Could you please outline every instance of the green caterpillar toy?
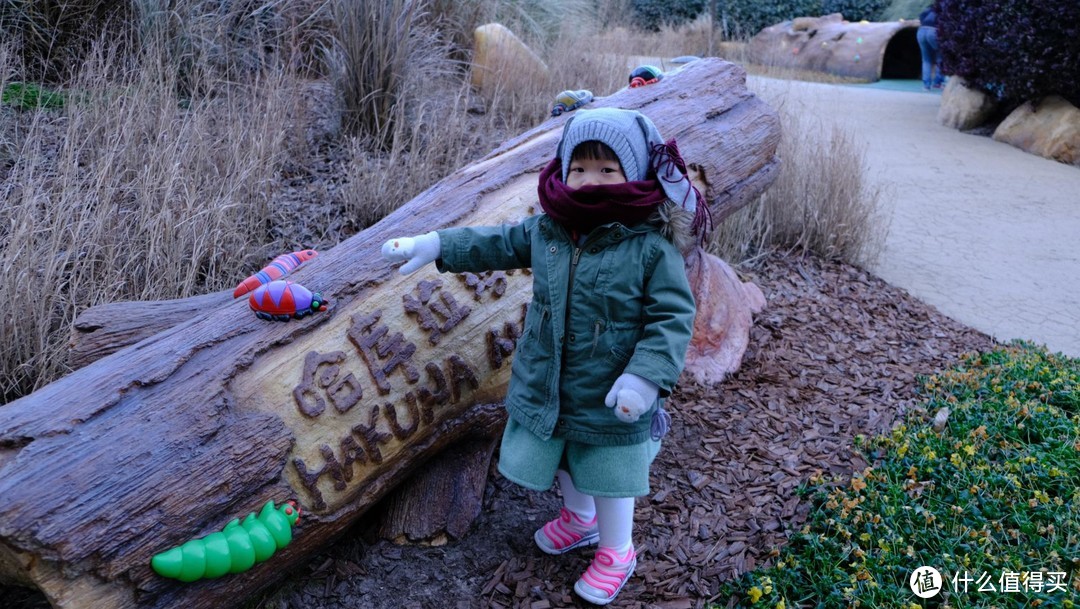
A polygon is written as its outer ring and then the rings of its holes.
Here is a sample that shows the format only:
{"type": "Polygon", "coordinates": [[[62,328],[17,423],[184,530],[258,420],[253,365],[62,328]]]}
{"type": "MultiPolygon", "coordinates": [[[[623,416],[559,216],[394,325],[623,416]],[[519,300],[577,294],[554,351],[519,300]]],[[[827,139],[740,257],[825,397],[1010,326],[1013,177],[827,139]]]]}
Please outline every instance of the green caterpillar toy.
{"type": "Polygon", "coordinates": [[[265,504],[258,515],[251,513],[241,522],[237,518],[228,523],[222,531],[212,533],[202,538],[194,539],[152,557],[151,567],[159,575],[185,582],[216,578],[229,573],[239,573],[269,559],[277,550],[285,547],[292,539],[292,527],[299,520],[300,509],[291,501],[276,508],[272,500],[265,504]]]}

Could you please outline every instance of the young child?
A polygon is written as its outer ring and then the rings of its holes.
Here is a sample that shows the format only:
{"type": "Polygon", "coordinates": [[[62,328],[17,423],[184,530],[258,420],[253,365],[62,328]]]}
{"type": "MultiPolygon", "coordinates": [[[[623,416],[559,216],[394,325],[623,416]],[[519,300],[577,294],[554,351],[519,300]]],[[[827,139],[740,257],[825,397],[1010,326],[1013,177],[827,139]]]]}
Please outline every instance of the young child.
{"type": "Polygon", "coordinates": [[[573,588],[580,597],[601,606],[612,601],[635,570],[636,556],[631,538],[635,497],[649,494],[649,469],[670,419],[661,407],[681,373],[695,315],[695,305],[684,269],[683,252],[694,244],[691,235],[704,227],[706,209],[689,181],[674,142],[665,144],[652,122],[639,112],[614,109],[579,110],[565,125],[555,158],[541,171],[538,192],[542,213],[513,226],[453,228],[386,242],[381,250],[388,261],[406,261],[400,272],[407,274],[434,260],[440,272],[475,272],[532,267],[533,298],[526,315],[523,337],[517,343],[505,404],[510,416],[502,439],[498,468],[503,476],[532,490],[548,490],[558,478],[564,504],[559,516],[534,533],[539,550],[555,555],[599,543],[593,561],[573,588]]]}

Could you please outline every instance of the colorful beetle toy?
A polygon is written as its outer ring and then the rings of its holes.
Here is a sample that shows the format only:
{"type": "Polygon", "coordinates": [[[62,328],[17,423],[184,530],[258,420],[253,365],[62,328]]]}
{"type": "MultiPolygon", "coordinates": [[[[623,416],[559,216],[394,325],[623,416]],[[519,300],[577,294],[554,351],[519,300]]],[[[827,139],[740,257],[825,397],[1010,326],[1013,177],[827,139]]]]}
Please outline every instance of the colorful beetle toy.
{"type": "Polygon", "coordinates": [[[642,65],[632,71],[629,77],[629,88],[635,88],[656,83],[663,78],[663,72],[658,68],[651,65],[642,65]]]}
{"type": "Polygon", "coordinates": [[[554,105],[550,115],[556,117],[566,112],[571,112],[592,101],[594,97],[591,91],[585,90],[566,90],[556,96],[554,105]]]}
{"type": "Polygon", "coordinates": [[[313,293],[302,285],[285,280],[276,280],[257,287],[249,296],[249,306],[260,319],[271,321],[288,321],[293,318],[299,319],[318,311],[326,311],[328,302],[318,293],[313,293]]]}
{"type": "Polygon", "coordinates": [[[161,576],[187,582],[220,577],[226,574],[243,572],[268,559],[278,550],[285,547],[292,539],[292,527],[300,518],[300,509],[291,501],[277,508],[272,500],[265,503],[257,517],[253,511],[242,522],[238,519],[231,520],[222,531],[212,533],[202,538],[194,539],[151,557],[151,568],[161,576]]]}
{"type": "Polygon", "coordinates": [[[233,298],[238,298],[264,284],[281,279],[300,265],[318,255],[317,251],[310,249],[280,255],[269,264],[258,272],[244,279],[234,290],[233,298]]]}

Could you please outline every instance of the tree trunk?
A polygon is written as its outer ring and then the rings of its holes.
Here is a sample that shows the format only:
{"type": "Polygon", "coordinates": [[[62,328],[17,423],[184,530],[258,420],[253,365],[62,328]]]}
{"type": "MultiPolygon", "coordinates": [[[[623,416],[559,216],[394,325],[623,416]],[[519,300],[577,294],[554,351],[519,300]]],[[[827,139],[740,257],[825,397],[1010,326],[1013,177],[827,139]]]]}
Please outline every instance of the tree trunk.
{"type": "MultiPolygon", "coordinates": [[[[369,508],[434,455],[464,439],[492,437],[505,417],[499,404],[509,377],[509,362],[532,293],[529,271],[439,275],[431,266],[405,278],[380,259],[380,246],[386,239],[456,225],[482,225],[518,220],[536,211],[536,175],[554,151],[565,117],[558,117],[506,143],[485,158],[449,176],[376,225],[301,266],[290,278],[331,299],[329,310],[287,323],[265,322],[252,315],[242,298],[222,306],[196,306],[187,318],[0,409],[0,580],[28,583],[42,589],[54,607],[185,607],[189,609],[235,606],[333,540],[369,508]],[[269,559],[242,573],[187,584],[157,576],[148,566],[153,555],[220,529],[269,501],[296,500],[304,511],[291,543],[269,559]]],[[[745,89],[743,71],[730,63],[712,59],[693,62],[655,85],[622,91],[592,104],[638,109],[649,115],[667,137],[677,137],[686,159],[697,167],[717,222],[760,193],[774,178],[779,127],[775,113],[745,89]]],[[[99,344],[136,339],[130,317],[125,339],[109,338],[99,344]]]]}

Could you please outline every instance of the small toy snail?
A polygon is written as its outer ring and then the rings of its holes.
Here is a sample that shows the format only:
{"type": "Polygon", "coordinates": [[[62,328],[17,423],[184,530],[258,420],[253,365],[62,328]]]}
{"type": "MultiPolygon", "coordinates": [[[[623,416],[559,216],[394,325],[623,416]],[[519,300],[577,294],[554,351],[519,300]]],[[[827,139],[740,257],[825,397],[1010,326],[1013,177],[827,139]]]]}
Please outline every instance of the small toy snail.
{"type": "Polygon", "coordinates": [[[663,72],[657,67],[650,65],[642,65],[632,71],[629,77],[629,88],[635,88],[655,83],[663,78],[663,72]]]}
{"type": "Polygon", "coordinates": [[[554,105],[550,115],[556,117],[566,112],[571,112],[592,101],[594,97],[591,91],[585,90],[566,90],[556,96],[554,105]]]}

